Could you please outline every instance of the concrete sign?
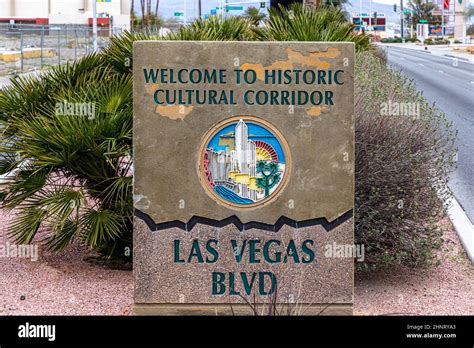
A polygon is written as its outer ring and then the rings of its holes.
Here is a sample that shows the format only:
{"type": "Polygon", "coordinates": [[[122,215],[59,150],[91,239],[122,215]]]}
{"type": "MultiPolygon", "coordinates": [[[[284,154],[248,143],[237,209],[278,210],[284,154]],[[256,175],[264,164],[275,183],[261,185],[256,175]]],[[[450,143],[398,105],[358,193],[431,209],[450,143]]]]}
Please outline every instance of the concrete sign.
{"type": "Polygon", "coordinates": [[[263,304],[276,303],[300,314],[331,313],[351,313],[353,292],[353,259],[345,252],[353,247],[354,151],[354,45],[350,43],[256,42],[210,42],[146,41],[134,44],[134,161],[135,169],[134,196],[136,212],[134,242],[135,300],[137,313],[173,314],[198,313],[209,314],[234,312],[245,313],[263,304]]]}

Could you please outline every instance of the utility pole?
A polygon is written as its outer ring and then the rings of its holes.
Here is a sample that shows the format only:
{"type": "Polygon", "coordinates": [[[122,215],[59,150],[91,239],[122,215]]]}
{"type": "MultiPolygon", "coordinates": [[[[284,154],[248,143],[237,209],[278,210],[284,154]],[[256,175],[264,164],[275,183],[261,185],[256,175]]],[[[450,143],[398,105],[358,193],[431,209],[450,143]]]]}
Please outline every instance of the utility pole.
{"type": "Polygon", "coordinates": [[[369,0],[369,28],[373,27],[372,26],[372,0],[369,0]]]}
{"type": "Polygon", "coordinates": [[[186,0],[184,0],[184,5],[183,3],[184,11],[184,15],[183,17],[184,23],[185,26],[187,22],[187,5],[186,0]]]}
{"type": "Polygon", "coordinates": [[[444,2],[442,5],[442,36],[444,40],[445,32],[445,11],[444,2]]]}
{"type": "Polygon", "coordinates": [[[404,13],[403,0],[400,0],[400,7],[401,25],[401,34],[402,42],[404,42],[404,13]]]}
{"type": "Polygon", "coordinates": [[[198,15],[199,19],[202,19],[202,1],[200,0],[198,0],[198,15]]]}
{"type": "Polygon", "coordinates": [[[92,0],[93,12],[93,49],[95,53],[98,49],[97,34],[97,0],[92,0]]]}

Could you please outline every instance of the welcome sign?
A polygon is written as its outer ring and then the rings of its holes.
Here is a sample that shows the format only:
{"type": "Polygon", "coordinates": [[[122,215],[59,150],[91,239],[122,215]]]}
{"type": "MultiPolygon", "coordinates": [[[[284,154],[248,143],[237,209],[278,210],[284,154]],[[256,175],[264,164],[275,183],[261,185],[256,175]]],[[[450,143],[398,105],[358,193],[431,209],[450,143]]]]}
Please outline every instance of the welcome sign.
{"type": "Polygon", "coordinates": [[[214,42],[146,41],[134,43],[134,108],[135,220],[134,263],[136,279],[135,301],[137,313],[226,313],[237,308],[244,314],[247,309],[267,303],[276,303],[294,308],[300,303],[315,311],[326,308],[329,313],[350,311],[353,291],[353,259],[337,257],[328,249],[353,245],[354,155],[354,46],[350,43],[254,42],[214,42]]]}

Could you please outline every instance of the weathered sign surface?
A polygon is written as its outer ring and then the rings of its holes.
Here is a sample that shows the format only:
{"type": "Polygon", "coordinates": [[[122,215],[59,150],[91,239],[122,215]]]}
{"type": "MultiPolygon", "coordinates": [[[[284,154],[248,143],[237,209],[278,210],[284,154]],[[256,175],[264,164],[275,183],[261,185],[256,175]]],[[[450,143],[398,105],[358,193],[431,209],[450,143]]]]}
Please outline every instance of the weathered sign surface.
{"type": "Polygon", "coordinates": [[[272,42],[210,42],[142,41],[134,44],[134,161],[135,169],[134,196],[136,212],[135,224],[134,267],[136,278],[135,300],[137,312],[174,313],[226,312],[232,303],[243,312],[254,304],[277,302],[301,314],[296,304],[304,304],[311,309],[334,303],[331,308],[350,308],[353,295],[353,259],[340,251],[353,246],[354,155],[354,45],[350,43],[272,42]]]}

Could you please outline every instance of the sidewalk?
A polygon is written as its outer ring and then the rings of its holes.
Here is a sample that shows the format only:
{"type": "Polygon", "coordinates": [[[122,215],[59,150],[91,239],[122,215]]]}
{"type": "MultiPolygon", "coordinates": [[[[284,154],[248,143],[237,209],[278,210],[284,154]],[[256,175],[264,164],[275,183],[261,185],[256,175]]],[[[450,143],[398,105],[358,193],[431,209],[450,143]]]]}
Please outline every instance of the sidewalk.
{"type": "Polygon", "coordinates": [[[27,72],[16,75],[8,75],[0,76],[0,90],[4,88],[9,86],[11,84],[10,80],[16,76],[38,76],[41,72],[40,70],[36,70],[36,71],[27,72]]]}
{"type": "Polygon", "coordinates": [[[10,81],[11,75],[6,75],[8,76],[0,76],[0,91],[3,88],[8,87],[6,86],[10,85],[10,81]]]}
{"type": "Polygon", "coordinates": [[[399,48],[415,50],[425,52],[437,56],[452,58],[456,58],[462,61],[467,62],[474,64],[474,54],[467,53],[466,51],[459,50],[470,46],[474,46],[474,42],[472,45],[466,44],[436,45],[425,45],[413,43],[407,43],[403,44],[397,43],[389,44],[385,43],[381,43],[380,46],[385,47],[395,47],[399,48]],[[425,47],[427,48],[425,51],[425,47]]]}

